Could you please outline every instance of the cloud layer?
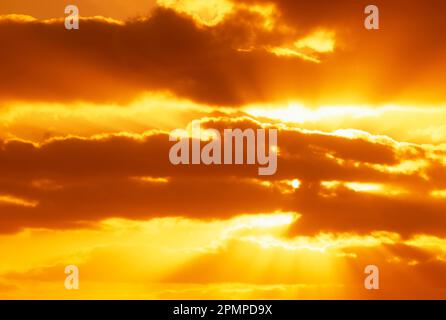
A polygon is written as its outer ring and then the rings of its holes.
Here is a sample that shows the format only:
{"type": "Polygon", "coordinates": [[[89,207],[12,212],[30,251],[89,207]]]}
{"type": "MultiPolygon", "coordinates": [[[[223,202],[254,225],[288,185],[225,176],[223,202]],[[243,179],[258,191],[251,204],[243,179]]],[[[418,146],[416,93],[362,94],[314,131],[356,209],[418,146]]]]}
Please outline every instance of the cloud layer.
{"type": "Polygon", "coordinates": [[[356,298],[444,298],[446,249],[446,142],[444,76],[446,70],[444,32],[444,1],[374,1],[380,10],[380,30],[370,31],[363,28],[365,0],[330,1],[242,0],[76,1],[82,15],[79,30],[64,30],[63,1],[31,2],[3,0],[0,8],[0,60],[0,298],[226,298],[356,298]],[[279,130],[277,174],[259,177],[256,165],[205,165],[173,166],[169,161],[169,130],[190,128],[192,120],[200,120],[202,128],[274,128],[279,130]],[[64,265],[78,264],[82,275],[81,292],[63,290],[64,265]],[[382,275],[382,289],[378,293],[364,290],[364,266],[378,264],[382,275]]]}
{"type": "Polygon", "coordinates": [[[373,33],[362,27],[364,16],[361,1],[344,0],[342,5],[320,0],[305,4],[292,1],[279,1],[275,3],[248,1],[234,6],[217,25],[201,26],[194,17],[198,9],[187,6],[178,12],[175,6],[155,8],[149,17],[129,20],[124,23],[117,23],[105,18],[83,19],[79,30],[68,32],[64,29],[62,20],[33,21],[22,17],[2,16],[0,24],[0,36],[9,44],[1,53],[0,59],[9,62],[2,68],[0,76],[3,81],[0,92],[3,99],[18,100],[28,99],[44,101],[130,101],[145,91],[167,90],[179,96],[214,105],[240,105],[255,102],[275,101],[279,99],[298,99],[313,103],[328,103],[444,102],[444,93],[440,81],[446,67],[443,59],[445,47],[437,35],[445,31],[441,15],[445,3],[435,0],[429,7],[419,0],[407,5],[404,1],[378,2],[382,15],[382,29],[373,33]]]}

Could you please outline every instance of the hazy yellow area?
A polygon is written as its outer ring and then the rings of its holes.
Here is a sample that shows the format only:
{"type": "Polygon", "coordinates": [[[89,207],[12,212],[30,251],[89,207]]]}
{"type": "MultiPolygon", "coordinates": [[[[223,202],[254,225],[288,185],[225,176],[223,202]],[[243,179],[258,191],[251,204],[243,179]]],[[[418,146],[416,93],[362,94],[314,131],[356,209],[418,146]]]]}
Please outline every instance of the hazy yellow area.
{"type": "MultiPolygon", "coordinates": [[[[363,28],[364,9],[360,0],[341,0],[342,4],[324,1],[252,0],[78,0],[69,2],[80,9],[80,30],[64,30],[65,0],[2,0],[0,4],[0,37],[6,44],[0,51],[0,299],[344,299],[446,298],[446,97],[444,93],[445,48],[438,35],[444,35],[444,2],[430,6],[420,0],[376,1],[385,17],[381,29],[372,31],[363,28]],[[278,130],[277,173],[271,177],[259,176],[248,165],[218,166],[173,166],[169,161],[170,131],[188,132],[195,120],[204,128],[273,128],[278,130]],[[376,265],[380,268],[380,291],[364,289],[365,266],[376,265]],[[79,266],[80,290],[67,290],[64,286],[66,265],[79,266]]],[[[215,137],[203,130],[199,136],[184,134],[204,145],[215,137]]]]}

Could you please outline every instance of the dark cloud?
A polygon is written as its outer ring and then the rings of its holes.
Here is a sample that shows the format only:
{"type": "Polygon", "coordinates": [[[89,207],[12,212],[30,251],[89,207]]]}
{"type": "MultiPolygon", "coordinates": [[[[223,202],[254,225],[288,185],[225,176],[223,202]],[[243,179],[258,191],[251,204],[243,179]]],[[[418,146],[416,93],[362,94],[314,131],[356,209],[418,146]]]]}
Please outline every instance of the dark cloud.
{"type": "Polygon", "coordinates": [[[226,16],[225,21],[213,27],[198,27],[190,17],[165,9],[155,9],[149,19],[128,21],[123,27],[103,20],[81,21],[81,30],[71,31],[64,30],[63,23],[17,22],[0,22],[0,36],[7,45],[0,53],[1,61],[9,61],[0,70],[0,95],[3,99],[57,101],[78,100],[120,102],[132,100],[144,91],[165,90],[204,103],[216,105],[236,105],[281,99],[298,99],[313,103],[332,103],[441,102],[445,99],[441,78],[446,68],[444,61],[445,46],[439,37],[445,29],[441,15],[445,3],[435,0],[430,6],[415,0],[409,5],[402,1],[378,2],[382,16],[382,29],[378,31],[366,31],[363,27],[365,1],[344,0],[340,3],[320,0],[312,2],[280,1],[276,3],[279,10],[277,28],[267,30],[260,25],[265,18],[246,9],[240,9],[226,16]],[[336,39],[335,52],[321,56],[322,64],[317,64],[294,57],[278,57],[266,50],[270,47],[292,45],[292,42],[322,28],[334,31],[336,39]]]}
{"type": "MultiPolygon", "coordinates": [[[[430,160],[420,146],[403,146],[388,141],[376,142],[362,138],[349,138],[282,128],[279,133],[279,154],[277,175],[258,177],[257,165],[172,165],[168,160],[169,149],[175,142],[169,142],[167,134],[155,132],[142,136],[105,135],[88,139],[74,138],[54,139],[40,145],[15,140],[2,142],[0,153],[0,194],[26,200],[24,205],[2,201],[0,219],[3,233],[31,226],[62,228],[94,224],[103,219],[113,217],[136,219],[171,216],[184,216],[194,218],[226,218],[245,213],[272,212],[279,210],[301,212],[302,217],[291,230],[289,234],[300,233],[313,234],[322,231],[369,232],[377,230],[395,231],[405,235],[423,232],[443,235],[446,221],[444,217],[445,200],[432,198],[428,193],[438,187],[436,175],[423,176],[430,171],[398,172],[387,172],[380,169],[398,165],[406,160],[423,159],[433,164],[437,173],[439,164],[430,160]],[[344,186],[341,182],[379,183],[389,188],[378,194],[354,191],[344,186]],[[302,183],[300,188],[291,192],[283,189],[286,182],[298,178],[302,183]],[[167,178],[167,181],[143,181],[137,177],[167,178]],[[322,181],[337,181],[341,184],[328,189],[322,181]],[[393,189],[404,189],[403,194],[392,194],[393,189]],[[260,184],[261,178],[271,183],[270,187],[260,184]]],[[[236,127],[255,127],[260,125],[247,119],[215,119],[203,124],[203,127],[225,128],[236,127]]]]}

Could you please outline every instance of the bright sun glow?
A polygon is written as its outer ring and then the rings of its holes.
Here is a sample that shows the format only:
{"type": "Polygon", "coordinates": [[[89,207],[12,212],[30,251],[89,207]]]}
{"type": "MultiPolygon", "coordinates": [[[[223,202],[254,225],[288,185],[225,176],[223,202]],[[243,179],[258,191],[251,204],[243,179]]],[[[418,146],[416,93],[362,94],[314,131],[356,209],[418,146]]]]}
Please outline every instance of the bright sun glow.
{"type": "Polygon", "coordinates": [[[262,117],[289,122],[299,123],[314,122],[333,117],[342,117],[346,116],[353,117],[367,117],[379,115],[381,111],[378,109],[362,107],[334,106],[324,106],[314,109],[309,108],[297,103],[292,103],[285,107],[279,107],[271,108],[254,106],[248,107],[244,110],[249,114],[258,117],[262,117]]]}
{"type": "Polygon", "coordinates": [[[225,0],[209,0],[205,1],[199,0],[158,0],[157,3],[161,6],[167,7],[182,13],[185,13],[190,15],[200,24],[208,26],[213,26],[219,23],[224,19],[225,15],[232,11],[234,5],[230,2],[225,0]]]}

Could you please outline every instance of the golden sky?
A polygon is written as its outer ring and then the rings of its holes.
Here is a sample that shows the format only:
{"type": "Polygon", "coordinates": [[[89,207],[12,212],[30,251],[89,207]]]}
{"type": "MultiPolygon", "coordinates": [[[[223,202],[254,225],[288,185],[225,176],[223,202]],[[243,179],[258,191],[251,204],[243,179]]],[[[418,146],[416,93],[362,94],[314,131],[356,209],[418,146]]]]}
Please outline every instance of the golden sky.
{"type": "Polygon", "coordinates": [[[111,299],[192,299],[229,298],[252,299],[345,299],[446,298],[446,41],[445,4],[444,0],[372,1],[380,9],[380,30],[364,29],[364,9],[370,2],[361,0],[233,0],[77,0],[1,0],[0,11],[0,299],[111,299]],[[195,119],[205,128],[276,128],[279,132],[277,174],[259,177],[256,166],[240,165],[202,166],[173,166],[169,161],[169,131],[188,128],[195,119]],[[81,17],[79,30],[64,29],[64,9],[67,4],[78,5],[81,17]],[[380,290],[364,289],[364,267],[371,264],[380,267],[380,290]],[[64,289],[64,267],[75,264],[80,269],[80,290],[64,289]]]}

